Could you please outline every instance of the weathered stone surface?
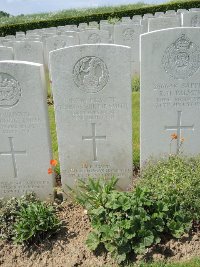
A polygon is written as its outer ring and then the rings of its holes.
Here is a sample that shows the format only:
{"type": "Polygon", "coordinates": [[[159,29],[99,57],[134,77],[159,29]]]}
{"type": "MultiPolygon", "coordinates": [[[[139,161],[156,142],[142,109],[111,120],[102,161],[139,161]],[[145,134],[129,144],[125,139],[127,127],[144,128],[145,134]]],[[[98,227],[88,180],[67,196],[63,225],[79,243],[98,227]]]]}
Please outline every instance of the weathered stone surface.
{"type": "Polygon", "coordinates": [[[200,27],[200,11],[192,11],[194,12],[190,11],[192,12],[183,13],[182,16],[182,21],[183,27],[200,27]]]}
{"type": "Polygon", "coordinates": [[[181,20],[180,16],[174,16],[170,17],[164,16],[166,17],[149,18],[148,23],[148,31],[154,31],[163,29],[170,28],[180,27],[181,25],[181,20]]]}
{"type": "Polygon", "coordinates": [[[114,25],[114,43],[116,44],[125,45],[131,47],[131,74],[134,75],[138,75],[140,72],[139,53],[139,38],[141,33],[142,35],[143,31],[143,27],[142,25],[130,24],[123,24],[119,25],[114,25]]]}
{"type": "Polygon", "coordinates": [[[72,36],[62,35],[57,35],[59,36],[50,37],[46,39],[45,54],[45,58],[48,66],[49,62],[49,54],[51,51],[63,48],[69,46],[77,45],[78,43],[78,39],[77,39],[72,36]]]}
{"type": "Polygon", "coordinates": [[[152,156],[157,157],[173,154],[177,154],[182,153],[188,155],[200,154],[200,122],[199,118],[200,114],[200,85],[199,81],[200,73],[200,28],[177,28],[149,33],[141,36],[141,162],[142,164],[152,156]],[[172,133],[178,138],[172,139],[172,133]]]}
{"type": "Polygon", "coordinates": [[[92,29],[88,29],[84,31],[81,31],[79,34],[80,45],[81,44],[88,44],[105,43],[109,43],[109,32],[104,30],[92,29]]]}
{"type": "Polygon", "coordinates": [[[42,42],[30,41],[19,41],[13,43],[14,54],[14,58],[15,60],[26,61],[37,63],[44,64],[43,49],[43,44],[42,42]]]}
{"type": "Polygon", "coordinates": [[[112,43],[114,42],[114,24],[112,24],[107,21],[101,21],[100,24],[100,30],[104,30],[109,32],[109,42],[112,43]]]}
{"type": "Polygon", "coordinates": [[[125,189],[130,185],[132,174],[132,137],[131,114],[131,92],[130,69],[130,48],[121,46],[100,44],[101,45],[83,45],[71,47],[51,52],[50,57],[52,85],[56,117],[60,162],[61,166],[62,184],[66,184],[73,187],[77,179],[87,179],[89,176],[94,178],[103,177],[110,178],[114,175],[119,178],[119,187],[125,189]]]}
{"type": "Polygon", "coordinates": [[[0,66],[0,153],[0,197],[8,198],[14,196],[18,197],[28,192],[35,192],[41,199],[45,199],[52,195],[54,183],[53,176],[47,173],[52,157],[50,147],[51,147],[46,99],[46,93],[44,75],[42,65],[17,61],[1,61],[0,66]]]}
{"type": "Polygon", "coordinates": [[[11,47],[0,46],[0,61],[5,60],[13,60],[13,48],[11,47]]]}

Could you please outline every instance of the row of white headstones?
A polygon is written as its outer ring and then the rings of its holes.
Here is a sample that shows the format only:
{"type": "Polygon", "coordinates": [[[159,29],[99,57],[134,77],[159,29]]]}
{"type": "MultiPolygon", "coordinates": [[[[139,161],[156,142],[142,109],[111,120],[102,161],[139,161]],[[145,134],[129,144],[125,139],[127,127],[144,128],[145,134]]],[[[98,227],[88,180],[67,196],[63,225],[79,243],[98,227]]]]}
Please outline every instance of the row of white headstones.
{"type": "MultiPolygon", "coordinates": [[[[66,185],[74,187],[78,178],[86,180],[89,176],[94,178],[101,177],[109,178],[114,175],[119,178],[118,187],[125,190],[130,186],[132,178],[132,120],[131,89],[131,49],[126,46],[110,44],[85,44],[58,49],[50,53],[50,71],[52,79],[52,84],[62,182],[64,190],[66,185]]],[[[152,157],[158,158],[171,154],[183,153],[187,155],[194,155],[199,154],[200,148],[199,142],[200,138],[200,69],[200,28],[189,28],[181,27],[151,32],[141,35],[140,47],[141,69],[141,141],[140,145],[141,157],[141,166],[152,157]]],[[[54,181],[53,175],[48,175],[49,162],[52,158],[51,149],[44,69],[42,64],[16,61],[0,61],[0,191],[0,197],[18,196],[33,190],[42,199],[52,196],[54,181]]]]}
{"type": "Polygon", "coordinates": [[[47,69],[49,68],[49,53],[54,50],[70,46],[81,44],[108,43],[112,43],[131,47],[131,71],[132,75],[136,75],[140,73],[139,46],[139,38],[141,34],[148,32],[167,28],[184,27],[200,27],[200,9],[192,9],[190,10],[178,10],[176,13],[174,10],[170,10],[165,13],[158,12],[154,15],[150,14],[145,14],[143,17],[139,16],[135,16],[131,19],[128,17],[123,17],[121,21],[116,23],[115,25],[108,23],[108,21],[101,21],[99,25],[97,22],[92,22],[88,25],[85,23],[80,24],[78,29],[76,25],[69,25],[44,29],[37,29],[29,31],[25,34],[24,32],[17,32],[15,36],[10,35],[0,38],[0,60],[22,60],[44,64],[47,69]]]}

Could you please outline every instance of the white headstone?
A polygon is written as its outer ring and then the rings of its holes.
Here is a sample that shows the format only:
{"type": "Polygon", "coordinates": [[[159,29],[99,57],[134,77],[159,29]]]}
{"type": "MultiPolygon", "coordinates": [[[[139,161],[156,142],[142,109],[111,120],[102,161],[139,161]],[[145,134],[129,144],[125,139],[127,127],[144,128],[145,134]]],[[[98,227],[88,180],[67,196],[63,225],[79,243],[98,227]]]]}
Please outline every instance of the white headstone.
{"type": "Polygon", "coordinates": [[[114,39],[114,24],[109,23],[108,21],[103,21],[105,22],[100,22],[100,30],[104,30],[109,32],[109,35],[110,43],[113,43],[114,39]]]}
{"type": "Polygon", "coordinates": [[[175,15],[176,15],[176,11],[174,10],[167,10],[165,13],[165,15],[169,16],[168,15],[170,16],[175,15]]]}
{"type": "Polygon", "coordinates": [[[22,41],[18,41],[20,42],[14,42],[14,58],[15,60],[26,61],[37,63],[44,64],[43,51],[43,46],[42,42],[22,41]]]}
{"type": "Polygon", "coordinates": [[[64,26],[66,31],[77,31],[78,30],[77,25],[66,25],[64,26]]]}
{"type": "Polygon", "coordinates": [[[121,20],[122,23],[131,23],[132,21],[130,17],[122,17],[121,20]]]}
{"type": "Polygon", "coordinates": [[[155,12],[154,17],[163,17],[164,16],[164,12],[155,12]]]}
{"type": "Polygon", "coordinates": [[[74,38],[74,40],[75,44],[79,44],[80,43],[79,38],[78,32],[74,31],[65,31],[61,34],[63,35],[70,36],[74,38]]]}
{"type": "Polygon", "coordinates": [[[54,50],[60,49],[69,46],[73,46],[78,44],[78,42],[74,37],[70,36],[63,35],[59,35],[59,36],[50,37],[46,39],[46,47],[45,52],[46,54],[47,64],[49,64],[49,53],[54,50]]]}
{"type": "Polygon", "coordinates": [[[14,41],[15,40],[15,36],[13,35],[6,35],[5,38],[7,40],[13,40],[14,41]]]}
{"type": "Polygon", "coordinates": [[[116,24],[118,25],[114,25],[114,42],[115,44],[124,45],[131,47],[131,74],[133,75],[137,74],[136,75],[140,73],[139,54],[139,40],[140,34],[144,33],[143,32],[143,28],[141,25],[131,24],[126,24],[128,25],[122,24],[120,25],[116,24]]]}
{"type": "Polygon", "coordinates": [[[104,30],[92,29],[88,29],[88,30],[79,32],[79,36],[80,44],[88,44],[105,43],[109,43],[110,40],[109,36],[109,32],[104,30]]]}
{"type": "Polygon", "coordinates": [[[11,47],[0,46],[0,61],[5,60],[13,60],[14,55],[13,54],[13,48],[11,47]]]}
{"type": "Polygon", "coordinates": [[[178,9],[177,12],[177,14],[186,13],[189,11],[185,9],[178,9]]]}
{"type": "Polygon", "coordinates": [[[154,15],[150,13],[147,13],[143,15],[143,19],[146,19],[154,17],[154,15]]]}
{"type": "Polygon", "coordinates": [[[81,30],[85,30],[88,26],[88,24],[86,23],[79,23],[78,29],[81,30]]]}
{"type": "Polygon", "coordinates": [[[141,162],[142,164],[152,156],[157,157],[173,154],[177,154],[182,153],[188,155],[200,154],[200,84],[199,80],[200,74],[200,28],[174,28],[145,34],[141,36],[141,140],[141,162]],[[172,139],[171,135],[176,134],[178,139],[172,139]]]}
{"type": "Polygon", "coordinates": [[[92,22],[89,22],[89,27],[95,28],[99,29],[99,26],[98,22],[94,21],[90,21],[92,22]]]}
{"type": "Polygon", "coordinates": [[[182,16],[182,23],[183,27],[200,27],[200,11],[193,11],[195,12],[190,12],[184,13],[180,16],[182,16]]]}
{"type": "Polygon", "coordinates": [[[5,198],[16,197],[23,195],[27,192],[35,192],[41,199],[45,199],[53,194],[54,180],[52,175],[48,175],[47,171],[49,167],[52,158],[51,151],[51,147],[46,99],[46,95],[44,75],[42,65],[17,61],[2,61],[0,64],[0,149],[0,196],[5,198]]]}
{"type": "Polygon", "coordinates": [[[131,182],[132,172],[132,149],[131,102],[130,57],[130,48],[121,46],[100,44],[101,45],[82,45],[54,51],[50,54],[52,85],[55,108],[59,149],[59,154],[61,167],[62,183],[73,187],[77,179],[97,178],[102,177],[110,178],[114,175],[119,178],[119,187],[123,189],[127,188],[131,182]]]}
{"type": "Polygon", "coordinates": [[[132,18],[132,23],[135,24],[139,24],[140,25],[142,20],[142,16],[140,15],[134,15],[132,18]]]}
{"type": "Polygon", "coordinates": [[[181,18],[178,16],[173,16],[171,17],[163,17],[153,18],[149,18],[148,23],[148,31],[154,31],[163,29],[170,28],[180,27],[181,25],[181,18]]]}

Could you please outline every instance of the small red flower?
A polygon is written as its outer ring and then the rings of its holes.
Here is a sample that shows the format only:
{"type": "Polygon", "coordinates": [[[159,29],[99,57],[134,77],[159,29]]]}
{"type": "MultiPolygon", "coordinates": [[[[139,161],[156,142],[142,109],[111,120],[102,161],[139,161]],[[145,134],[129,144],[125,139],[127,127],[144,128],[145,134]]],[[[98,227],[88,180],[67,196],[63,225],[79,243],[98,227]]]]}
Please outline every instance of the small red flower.
{"type": "Polygon", "coordinates": [[[177,135],[178,134],[175,133],[171,134],[171,139],[177,139],[177,135]]]}
{"type": "Polygon", "coordinates": [[[52,168],[49,168],[48,170],[48,174],[52,174],[53,172],[52,168]]]}
{"type": "Polygon", "coordinates": [[[52,159],[51,161],[50,159],[50,165],[55,166],[57,165],[57,160],[52,159]]]}

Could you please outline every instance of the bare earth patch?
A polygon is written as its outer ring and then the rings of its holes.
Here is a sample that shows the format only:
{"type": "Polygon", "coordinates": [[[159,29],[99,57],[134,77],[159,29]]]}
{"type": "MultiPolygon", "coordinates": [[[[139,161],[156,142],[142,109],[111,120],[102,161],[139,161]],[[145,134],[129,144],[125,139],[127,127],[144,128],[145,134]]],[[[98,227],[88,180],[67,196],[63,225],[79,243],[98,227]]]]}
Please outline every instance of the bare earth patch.
{"type": "MultiPolygon", "coordinates": [[[[34,245],[30,248],[24,248],[20,246],[16,246],[6,242],[0,241],[0,266],[5,267],[42,267],[46,266],[51,267],[70,267],[83,266],[87,267],[108,266],[118,266],[105,251],[99,251],[95,254],[88,249],[85,244],[85,241],[90,230],[90,224],[88,216],[85,213],[83,208],[70,202],[65,202],[60,206],[58,214],[61,220],[63,220],[64,224],[63,230],[53,237],[47,239],[40,245],[34,245]]],[[[196,256],[200,256],[200,232],[196,228],[196,230],[178,240],[167,240],[162,244],[149,248],[144,256],[138,256],[137,260],[143,259],[150,260],[184,261],[196,256]]]]}

